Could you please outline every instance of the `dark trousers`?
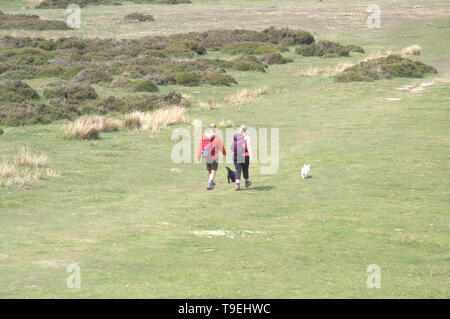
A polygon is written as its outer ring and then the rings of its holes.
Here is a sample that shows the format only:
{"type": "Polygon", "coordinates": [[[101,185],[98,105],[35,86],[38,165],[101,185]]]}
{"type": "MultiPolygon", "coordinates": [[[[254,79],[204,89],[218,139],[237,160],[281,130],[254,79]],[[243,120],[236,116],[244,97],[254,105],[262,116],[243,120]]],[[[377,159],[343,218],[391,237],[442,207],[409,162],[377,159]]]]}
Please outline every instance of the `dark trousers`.
{"type": "Polygon", "coordinates": [[[241,174],[241,170],[243,173],[244,180],[249,178],[249,165],[250,163],[249,156],[244,156],[234,155],[233,160],[234,165],[236,170],[236,174],[235,176],[236,180],[240,179],[241,174]]]}

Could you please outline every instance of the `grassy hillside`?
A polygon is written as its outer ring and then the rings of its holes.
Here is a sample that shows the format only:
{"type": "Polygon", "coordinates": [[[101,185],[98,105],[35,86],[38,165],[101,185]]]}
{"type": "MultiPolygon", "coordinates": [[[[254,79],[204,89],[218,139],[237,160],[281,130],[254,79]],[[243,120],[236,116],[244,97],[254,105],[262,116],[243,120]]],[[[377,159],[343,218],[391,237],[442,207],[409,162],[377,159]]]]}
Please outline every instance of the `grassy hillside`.
{"type": "MultiPolygon", "coordinates": [[[[2,128],[5,134],[0,135],[0,160],[11,161],[22,145],[49,156],[49,166],[59,175],[27,187],[0,187],[0,297],[52,298],[57,297],[188,298],[436,298],[449,296],[449,132],[450,44],[443,40],[448,34],[450,23],[444,19],[450,8],[441,1],[378,1],[385,15],[382,30],[365,29],[365,5],[346,1],[335,3],[311,1],[204,1],[173,6],[126,3],[118,9],[114,6],[87,6],[82,13],[88,23],[81,30],[61,31],[0,30],[0,35],[57,37],[66,35],[122,38],[213,29],[228,26],[261,30],[270,26],[297,28],[313,32],[317,38],[361,45],[367,53],[338,58],[300,57],[292,47],[282,55],[295,59],[292,63],[269,66],[265,73],[226,70],[240,84],[229,86],[160,86],[159,96],[174,90],[192,96],[192,107],[188,110],[189,122],[179,126],[191,129],[191,120],[200,119],[206,126],[210,121],[231,120],[236,128],[243,122],[252,127],[280,128],[280,168],[275,175],[261,175],[261,162],[250,166],[253,188],[237,193],[226,182],[225,164],[220,164],[216,189],[207,193],[205,164],[175,164],[170,160],[172,127],[155,134],[127,129],[102,134],[98,141],[63,140],[63,122],[2,128]],[[421,56],[412,58],[435,66],[439,73],[420,78],[397,78],[368,82],[342,83],[321,75],[304,76],[306,70],[334,67],[345,62],[355,63],[377,51],[396,50],[416,43],[422,46],[421,56]],[[248,105],[224,104],[223,99],[244,88],[252,90],[267,87],[267,92],[248,105]],[[370,264],[380,265],[382,274],[382,289],[367,289],[367,268],[370,264]],[[81,268],[81,289],[68,289],[66,266],[76,262],[81,268]],[[114,20],[135,11],[153,15],[155,22],[131,23],[114,20]],[[299,171],[305,162],[311,164],[311,179],[302,180],[299,171]],[[200,107],[210,98],[222,106],[208,111],[200,107]]],[[[56,20],[65,10],[24,9],[30,2],[0,0],[0,11],[7,13],[24,12],[56,20]]],[[[42,97],[47,84],[59,80],[49,78],[24,80],[42,97]]],[[[124,91],[93,84],[100,97],[123,96],[124,91]]],[[[228,53],[207,52],[206,58],[233,58],[228,53]]],[[[107,115],[123,119],[123,114],[107,115]]]]}

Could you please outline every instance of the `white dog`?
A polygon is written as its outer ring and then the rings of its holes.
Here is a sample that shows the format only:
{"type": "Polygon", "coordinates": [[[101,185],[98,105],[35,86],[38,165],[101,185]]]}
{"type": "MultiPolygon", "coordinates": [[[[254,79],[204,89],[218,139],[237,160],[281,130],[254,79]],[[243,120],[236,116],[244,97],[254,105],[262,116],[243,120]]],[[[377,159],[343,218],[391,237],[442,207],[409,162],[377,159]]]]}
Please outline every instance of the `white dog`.
{"type": "Polygon", "coordinates": [[[309,176],[310,169],[310,165],[304,164],[303,169],[302,167],[301,172],[302,178],[308,178],[309,176]]]}

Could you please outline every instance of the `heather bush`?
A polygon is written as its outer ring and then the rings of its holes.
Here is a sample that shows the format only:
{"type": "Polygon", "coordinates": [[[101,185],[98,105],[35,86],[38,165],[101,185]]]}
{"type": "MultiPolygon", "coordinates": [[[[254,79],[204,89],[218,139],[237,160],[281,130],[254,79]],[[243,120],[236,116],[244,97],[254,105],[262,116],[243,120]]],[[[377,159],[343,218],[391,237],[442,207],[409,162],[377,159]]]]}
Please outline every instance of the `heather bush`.
{"type": "Polygon", "coordinates": [[[41,30],[65,30],[70,29],[64,21],[50,20],[41,20],[39,16],[35,15],[15,14],[5,14],[0,11],[0,29],[18,29],[41,30]]]}
{"type": "Polygon", "coordinates": [[[0,102],[4,103],[5,102],[13,102],[11,103],[23,102],[32,99],[39,99],[38,93],[27,84],[21,81],[0,81],[0,102]]]}
{"type": "Polygon", "coordinates": [[[234,62],[233,69],[239,71],[254,71],[265,72],[266,67],[259,59],[254,56],[241,56],[232,61],[234,62]]]}
{"type": "Polygon", "coordinates": [[[350,48],[342,45],[338,43],[330,41],[319,41],[321,42],[314,43],[307,45],[303,45],[297,48],[296,48],[295,52],[300,55],[305,56],[331,57],[349,56],[350,48]]]}
{"type": "Polygon", "coordinates": [[[293,62],[293,59],[289,58],[286,58],[279,53],[274,53],[276,54],[264,54],[259,57],[259,61],[264,64],[270,65],[273,64],[284,64],[288,63],[293,62]]]}
{"type": "Polygon", "coordinates": [[[240,54],[253,55],[270,54],[274,54],[279,53],[279,50],[270,44],[259,42],[237,42],[239,43],[234,43],[223,46],[221,50],[224,52],[231,54],[240,54]]]}
{"type": "Polygon", "coordinates": [[[50,98],[59,97],[68,99],[81,100],[96,99],[98,96],[96,92],[92,87],[88,85],[76,84],[69,84],[71,85],[66,85],[59,87],[53,88],[49,88],[45,89],[43,94],[46,98],[50,98]]]}
{"type": "Polygon", "coordinates": [[[178,73],[175,79],[177,84],[187,86],[195,86],[200,84],[201,76],[198,74],[194,72],[191,72],[187,73],[178,73]]]}
{"type": "Polygon", "coordinates": [[[142,79],[134,82],[134,91],[137,92],[158,92],[159,90],[155,83],[153,81],[146,79],[142,79]]]}
{"type": "Polygon", "coordinates": [[[124,19],[126,20],[142,22],[149,21],[154,21],[154,17],[151,15],[145,15],[141,13],[137,12],[133,12],[126,15],[125,15],[124,19]]]}
{"type": "Polygon", "coordinates": [[[356,65],[347,68],[334,77],[339,81],[343,81],[347,82],[354,81],[372,81],[385,78],[402,77],[421,78],[427,73],[437,73],[436,69],[421,62],[411,60],[392,53],[390,56],[371,59],[363,61],[356,65]]]}
{"type": "Polygon", "coordinates": [[[113,80],[112,76],[108,73],[104,71],[97,69],[82,69],[72,80],[73,82],[80,83],[86,83],[90,84],[104,82],[110,82],[113,80]]]}

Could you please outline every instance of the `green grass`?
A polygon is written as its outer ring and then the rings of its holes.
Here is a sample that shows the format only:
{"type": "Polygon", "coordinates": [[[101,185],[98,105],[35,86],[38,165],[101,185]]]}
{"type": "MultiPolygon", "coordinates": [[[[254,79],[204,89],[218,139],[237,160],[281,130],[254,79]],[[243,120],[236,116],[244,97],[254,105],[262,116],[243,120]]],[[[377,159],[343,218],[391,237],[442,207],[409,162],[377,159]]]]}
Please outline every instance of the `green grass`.
{"type": "MultiPolygon", "coordinates": [[[[232,119],[237,126],[243,123],[253,127],[280,128],[280,169],[275,175],[260,175],[261,164],[251,164],[252,189],[237,193],[226,182],[225,164],[220,164],[216,190],[207,193],[205,164],[173,164],[170,158],[171,147],[177,142],[170,140],[170,129],[156,135],[128,130],[102,134],[96,142],[63,140],[62,122],[21,127],[2,127],[5,132],[0,138],[1,159],[11,159],[22,145],[50,157],[50,165],[62,176],[35,185],[35,189],[27,191],[12,187],[0,189],[0,297],[51,298],[102,297],[145,298],[165,297],[304,298],[444,298],[449,296],[449,214],[449,82],[437,81],[418,93],[399,91],[394,88],[450,77],[442,73],[422,79],[396,79],[362,83],[338,83],[328,78],[295,76],[298,72],[311,66],[332,66],[345,61],[358,61],[361,55],[352,53],[350,58],[300,58],[291,51],[285,55],[296,59],[292,64],[269,66],[267,72],[229,72],[240,84],[229,87],[202,86],[198,87],[160,86],[160,94],[175,89],[192,95],[194,100],[189,116],[204,122],[232,119]],[[261,101],[238,107],[231,105],[205,112],[197,104],[212,96],[216,102],[242,88],[256,89],[264,86],[271,88],[261,101]],[[81,266],[81,289],[66,289],[66,264],[77,263],[81,266]],[[367,289],[368,264],[379,264],[382,272],[382,289],[367,289]],[[190,232],[201,230],[225,230],[227,236],[198,237],[190,232]],[[304,163],[310,163],[312,178],[302,181],[299,170],[304,163]],[[398,96],[401,101],[386,101],[398,96]],[[274,93],[287,88],[285,93],[274,93]]],[[[449,23],[437,17],[408,25],[389,25],[375,32],[381,36],[372,37],[367,29],[356,37],[345,28],[320,32],[320,38],[361,45],[369,52],[398,48],[417,43],[423,47],[420,61],[427,63],[448,58],[448,42],[442,40],[449,28],[449,23]]],[[[215,9],[237,5],[258,6],[258,1],[194,1],[192,5],[162,6],[149,6],[158,24],[158,11],[169,15],[183,7],[195,9],[199,6],[215,9]]],[[[119,95],[123,92],[93,85],[101,96],[119,95]]],[[[26,82],[41,94],[46,83],[40,79],[26,82]]],[[[88,7],[89,14],[104,13],[114,7],[88,7]]],[[[127,4],[121,13],[136,11],[137,5],[127,4]]],[[[7,11],[11,1],[0,1],[0,10],[7,11]]],[[[303,1],[306,9],[319,5],[316,1],[303,1]]],[[[206,57],[227,57],[215,51],[206,57]]],[[[269,1],[260,1],[261,8],[269,5],[269,1]]],[[[437,1],[423,1],[424,6],[437,1]]],[[[412,5],[417,1],[400,1],[412,5]]]]}

